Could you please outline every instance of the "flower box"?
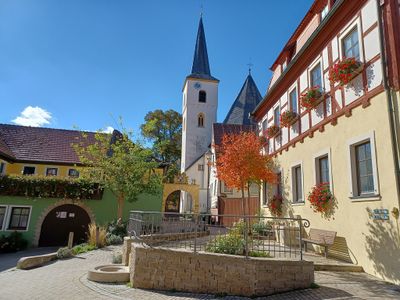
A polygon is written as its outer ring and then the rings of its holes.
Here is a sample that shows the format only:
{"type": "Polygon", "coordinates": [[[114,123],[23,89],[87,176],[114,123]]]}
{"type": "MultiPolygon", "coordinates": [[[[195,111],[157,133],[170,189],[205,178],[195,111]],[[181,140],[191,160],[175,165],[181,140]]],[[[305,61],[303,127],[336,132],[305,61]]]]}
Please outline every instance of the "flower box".
{"type": "Polygon", "coordinates": [[[316,86],[309,89],[301,95],[300,102],[301,105],[304,109],[309,110],[316,108],[323,100],[324,98],[324,94],[323,94],[318,86],[316,86]]]}
{"type": "Polygon", "coordinates": [[[278,136],[280,133],[280,127],[276,125],[271,125],[273,126],[268,127],[266,131],[268,137],[271,138],[278,136]]]}
{"type": "Polygon", "coordinates": [[[328,183],[320,183],[313,187],[311,191],[308,196],[308,199],[314,211],[317,212],[324,213],[328,211],[331,206],[332,202],[334,201],[334,197],[331,192],[328,183]]]}
{"type": "Polygon", "coordinates": [[[299,116],[299,114],[290,110],[283,112],[280,117],[280,121],[282,125],[282,126],[286,127],[290,127],[292,125],[298,120],[299,116]]]}
{"type": "Polygon", "coordinates": [[[329,79],[332,84],[339,83],[339,85],[343,86],[349,83],[364,70],[364,65],[353,57],[350,58],[346,58],[340,61],[331,67],[329,71],[329,79]]]}
{"type": "Polygon", "coordinates": [[[282,215],[283,211],[283,199],[281,195],[274,195],[270,201],[268,201],[268,207],[272,215],[278,217],[282,215]]]}

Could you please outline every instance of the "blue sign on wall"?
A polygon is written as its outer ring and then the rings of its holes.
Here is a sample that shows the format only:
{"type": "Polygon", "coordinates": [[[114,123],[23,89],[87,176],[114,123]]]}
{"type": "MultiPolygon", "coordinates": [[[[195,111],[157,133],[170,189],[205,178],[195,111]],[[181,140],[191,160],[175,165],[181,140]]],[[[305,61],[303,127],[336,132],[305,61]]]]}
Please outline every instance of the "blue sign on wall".
{"type": "Polygon", "coordinates": [[[389,210],[387,209],[374,209],[373,212],[373,219],[376,220],[389,220],[389,210]]]}

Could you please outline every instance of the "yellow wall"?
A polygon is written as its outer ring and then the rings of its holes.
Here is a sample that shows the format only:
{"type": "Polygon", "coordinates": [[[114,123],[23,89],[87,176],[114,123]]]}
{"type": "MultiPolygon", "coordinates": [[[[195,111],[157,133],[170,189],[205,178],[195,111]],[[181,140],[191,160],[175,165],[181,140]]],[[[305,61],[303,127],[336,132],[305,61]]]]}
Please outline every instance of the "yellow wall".
{"type": "Polygon", "coordinates": [[[61,177],[67,177],[68,175],[68,170],[71,169],[77,169],[77,167],[72,166],[74,165],[68,166],[64,166],[48,164],[42,164],[20,163],[12,163],[6,162],[5,174],[10,175],[22,175],[23,170],[24,166],[32,166],[36,167],[35,175],[39,175],[44,176],[46,175],[46,169],[49,168],[58,168],[58,176],[61,177]]]}
{"type": "MultiPolygon", "coordinates": [[[[352,117],[340,117],[336,126],[326,124],[324,132],[315,132],[313,138],[306,137],[303,143],[296,143],[295,148],[291,147],[276,158],[277,163],[281,166],[283,175],[286,216],[299,216],[309,219],[312,228],[336,231],[338,236],[336,243],[337,254],[344,255],[343,250],[347,244],[347,254],[349,258],[363,267],[365,271],[389,281],[400,283],[400,238],[400,234],[395,220],[390,213],[390,221],[373,220],[367,210],[379,209],[383,208],[391,210],[399,205],[396,188],[394,164],[390,136],[386,97],[385,92],[371,99],[371,105],[365,109],[358,107],[352,111],[352,117]],[[374,131],[377,164],[378,182],[380,198],[358,201],[350,200],[349,159],[348,140],[374,131]],[[330,220],[325,219],[318,213],[313,212],[307,199],[307,195],[315,183],[314,155],[324,149],[329,149],[331,154],[331,173],[333,184],[333,192],[337,200],[338,207],[330,220]],[[292,199],[291,190],[291,166],[301,161],[303,170],[303,196],[305,204],[289,204],[288,200],[292,199]]],[[[269,214],[268,209],[264,208],[265,214],[269,214]]]]}

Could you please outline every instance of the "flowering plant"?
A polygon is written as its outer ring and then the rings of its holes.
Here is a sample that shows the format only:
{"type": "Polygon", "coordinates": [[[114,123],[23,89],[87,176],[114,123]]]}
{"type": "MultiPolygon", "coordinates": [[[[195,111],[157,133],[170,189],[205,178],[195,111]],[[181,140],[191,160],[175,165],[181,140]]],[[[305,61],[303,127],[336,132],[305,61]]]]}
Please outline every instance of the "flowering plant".
{"type": "Polygon", "coordinates": [[[353,57],[349,58],[346,58],[340,61],[331,67],[329,71],[329,79],[331,83],[338,83],[343,86],[344,85],[348,84],[355,76],[359,74],[362,69],[362,64],[353,57]]]}
{"type": "Polygon", "coordinates": [[[297,113],[290,110],[283,112],[280,117],[280,121],[282,125],[282,126],[287,127],[292,126],[290,125],[294,124],[298,117],[298,115],[297,113]]]}
{"type": "Polygon", "coordinates": [[[281,216],[282,214],[282,207],[283,199],[281,195],[274,195],[270,201],[268,201],[268,207],[270,211],[273,216],[281,216]]]}
{"type": "Polygon", "coordinates": [[[268,142],[268,141],[265,135],[263,135],[259,137],[260,141],[260,142],[262,145],[266,145],[268,142]]]}
{"type": "Polygon", "coordinates": [[[279,134],[280,131],[280,127],[276,125],[273,125],[271,126],[266,129],[266,132],[267,136],[271,138],[274,137],[279,134]]]}
{"type": "Polygon", "coordinates": [[[302,94],[301,93],[300,103],[302,107],[308,110],[315,108],[320,102],[322,98],[322,94],[319,86],[316,86],[312,87],[302,94]]]}
{"type": "Polygon", "coordinates": [[[334,197],[331,192],[329,188],[329,184],[327,183],[320,183],[313,187],[311,191],[308,196],[308,200],[309,200],[314,211],[317,212],[326,213],[329,208],[330,208],[333,201],[334,201],[334,197]]]}

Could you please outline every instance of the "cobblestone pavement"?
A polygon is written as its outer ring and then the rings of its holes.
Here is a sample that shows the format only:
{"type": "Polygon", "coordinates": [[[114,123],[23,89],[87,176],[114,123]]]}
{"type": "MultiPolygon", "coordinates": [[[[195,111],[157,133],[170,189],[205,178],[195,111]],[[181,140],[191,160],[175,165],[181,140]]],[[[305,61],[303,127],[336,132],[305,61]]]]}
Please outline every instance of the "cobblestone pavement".
{"type": "MultiPolygon", "coordinates": [[[[109,247],[81,255],[72,259],[57,261],[42,267],[30,270],[8,270],[0,273],[0,299],[104,299],[131,299],[178,300],[201,299],[223,299],[227,300],[246,299],[239,297],[217,297],[213,295],[201,295],[182,293],[148,291],[130,288],[126,285],[102,284],[91,282],[86,279],[86,270],[101,264],[111,263],[112,252],[117,248],[109,247]]],[[[293,299],[308,299],[312,300],[327,299],[400,299],[400,287],[386,283],[364,273],[350,273],[316,272],[316,283],[321,287],[314,289],[302,290],[266,297],[270,300],[293,299]]]]}

